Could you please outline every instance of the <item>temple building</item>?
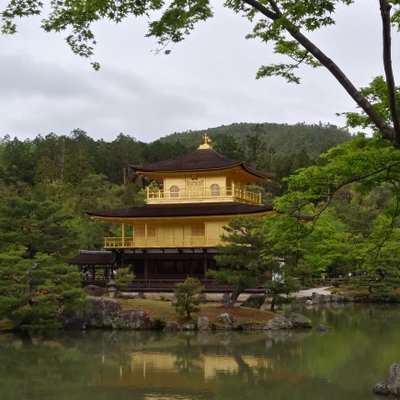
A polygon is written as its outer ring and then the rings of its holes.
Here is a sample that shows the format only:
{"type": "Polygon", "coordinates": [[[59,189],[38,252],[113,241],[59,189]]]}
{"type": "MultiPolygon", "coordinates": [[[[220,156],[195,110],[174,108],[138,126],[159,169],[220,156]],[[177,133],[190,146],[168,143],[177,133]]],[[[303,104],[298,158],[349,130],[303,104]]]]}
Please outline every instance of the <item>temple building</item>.
{"type": "Polygon", "coordinates": [[[151,182],[147,187],[146,204],[142,206],[89,212],[88,214],[93,220],[120,225],[120,236],[104,238],[105,254],[114,253],[119,265],[130,266],[134,271],[136,285],[168,279],[173,280],[185,279],[189,275],[203,280],[207,279],[207,270],[215,266],[214,258],[225,227],[233,217],[263,217],[272,209],[262,204],[261,194],[247,191],[245,185],[271,181],[272,174],[257,171],[245,165],[243,161],[230,160],[213,150],[208,135],[203,135],[204,143],[195,151],[175,159],[143,165],[130,166],[132,174],[151,182]]]}

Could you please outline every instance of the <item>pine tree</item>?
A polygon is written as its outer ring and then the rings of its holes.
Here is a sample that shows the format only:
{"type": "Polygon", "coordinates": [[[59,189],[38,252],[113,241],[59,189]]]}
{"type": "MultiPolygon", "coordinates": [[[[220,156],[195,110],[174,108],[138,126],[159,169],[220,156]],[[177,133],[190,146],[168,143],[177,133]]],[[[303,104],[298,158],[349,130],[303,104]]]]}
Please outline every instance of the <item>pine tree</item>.
{"type": "Polygon", "coordinates": [[[80,277],[79,273],[66,264],[62,263],[51,257],[39,254],[35,259],[23,259],[24,251],[15,247],[9,247],[7,252],[0,253],[0,318],[10,320],[15,329],[29,331],[40,331],[62,327],[64,318],[72,315],[79,309],[84,306],[84,299],[83,292],[80,286],[80,277]]]}
{"type": "Polygon", "coordinates": [[[175,300],[173,304],[177,312],[182,315],[185,315],[187,319],[191,319],[191,313],[199,311],[199,307],[200,301],[199,295],[203,289],[199,280],[195,278],[188,277],[184,282],[178,283],[175,287],[174,292],[175,296],[175,300]]]}
{"type": "Polygon", "coordinates": [[[234,305],[238,297],[245,289],[257,287],[265,280],[265,273],[271,270],[271,263],[275,262],[264,252],[265,248],[264,237],[262,231],[262,220],[251,218],[238,218],[230,221],[229,225],[223,228],[228,232],[222,236],[223,245],[219,247],[218,254],[215,258],[217,263],[218,269],[214,271],[209,271],[209,274],[219,282],[224,282],[233,283],[236,287],[230,298],[229,305],[234,305]]]}

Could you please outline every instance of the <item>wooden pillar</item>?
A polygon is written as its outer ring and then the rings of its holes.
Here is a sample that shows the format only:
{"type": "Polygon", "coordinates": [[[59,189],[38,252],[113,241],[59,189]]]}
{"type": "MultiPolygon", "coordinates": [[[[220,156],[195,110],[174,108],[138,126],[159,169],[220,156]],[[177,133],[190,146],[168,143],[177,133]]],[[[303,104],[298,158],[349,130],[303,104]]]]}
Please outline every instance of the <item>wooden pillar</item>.
{"type": "Polygon", "coordinates": [[[144,279],[147,280],[148,278],[148,265],[147,256],[147,252],[145,252],[144,255],[144,279]]]}
{"type": "Polygon", "coordinates": [[[207,250],[205,249],[203,250],[204,256],[204,279],[207,279],[208,261],[207,258],[207,250]]]}
{"type": "Polygon", "coordinates": [[[125,225],[123,222],[121,225],[121,229],[122,243],[122,247],[124,247],[125,243],[125,225]]]}

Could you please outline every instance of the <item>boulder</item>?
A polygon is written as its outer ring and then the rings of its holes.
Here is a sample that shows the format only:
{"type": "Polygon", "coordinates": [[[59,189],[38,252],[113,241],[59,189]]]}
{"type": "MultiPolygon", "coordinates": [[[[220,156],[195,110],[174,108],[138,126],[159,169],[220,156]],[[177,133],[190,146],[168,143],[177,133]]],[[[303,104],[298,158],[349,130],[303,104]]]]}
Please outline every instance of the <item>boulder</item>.
{"type": "Polygon", "coordinates": [[[266,299],[266,295],[252,294],[240,305],[243,307],[258,309],[262,308],[261,307],[264,303],[266,299]]]}
{"type": "Polygon", "coordinates": [[[87,285],[84,289],[84,290],[88,296],[99,297],[101,297],[107,294],[108,293],[107,289],[94,285],[87,285]]]}
{"type": "Polygon", "coordinates": [[[312,321],[308,318],[303,315],[303,314],[292,312],[285,312],[284,317],[292,323],[294,329],[307,329],[312,328],[312,321]]]}
{"type": "Polygon", "coordinates": [[[233,317],[228,313],[222,313],[221,315],[220,313],[219,320],[224,324],[224,328],[227,329],[233,329],[235,324],[235,321],[233,317]]]}
{"type": "Polygon", "coordinates": [[[334,302],[341,302],[345,301],[345,297],[342,295],[338,294],[334,294],[332,295],[331,296],[331,301],[334,302]]]}
{"type": "MultiPolygon", "coordinates": [[[[88,306],[85,309],[80,311],[75,318],[78,322],[79,320],[82,327],[79,329],[92,328],[112,328],[113,324],[113,320],[119,311],[120,312],[122,310],[120,306],[117,301],[108,298],[90,297],[88,306]]],[[[69,326],[74,325],[73,321],[69,321],[69,326]]]]}
{"type": "Polygon", "coordinates": [[[206,331],[210,330],[209,318],[204,316],[199,316],[197,320],[197,329],[200,331],[206,331]]]}
{"type": "Polygon", "coordinates": [[[331,297],[332,296],[328,295],[321,294],[314,292],[312,294],[312,300],[313,304],[315,304],[331,302],[331,297]]]}
{"type": "Polygon", "coordinates": [[[196,325],[193,323],[186,323],[182,325],[181,328],[184,331],[195,331],[196,329],[196,325]]]}
{"type": "Polygon", "coordinates": [[[316,329],[320,332],[323,333],[327,333],[331,331],[331,328],[329,328],[322,324],[319,324],[316,329]]]}
{"type": "Polygon", "coordinates": [[[141,310],[120,310],[113,319],[112,324],[113,329],[119,329],[140,330],[149,329],[152,327],[152,323],[149,317],[145,311],[141,310]]]}
{"type": "Polygon", "coordinates": [[[112,322],[115,316],[118,312],[122,310],[121,306],[114,300],[108,298],[92,297],[90,300],[90,304],[88,308],[83,311],[83,317],[86,319],[88,328],[112,328],[112,322]]]}
{"type": "Polygon", "coordinates": [[[373,388],[373,392],[378,394],[387,395],[391,394],[396,396],[400,395],[400,363],[393,363],[389,368],[389,379],[385,381],[379,383],[373,388]]]}
{"type": "Polygon", "coordinates": [[[271,331],[281,330],[292,329],[293,327],[293,323],[286,318],[281,316],[277,316],[270,320],[264,327],[265,330],[273,330],[271,331]]]}
{"type": "Polygon", "coordinates": [[[180,325],[180,324],[175,321],[167,321],[166,325],[164,329],[165,332],[180,332],[182,329],[180,325]]]}
{"type": "Polygon", "coordinates": [[[390,395],[391,393],[390,385],[387,382],[383,381],[378,383],[377,383],[373,389],[373,392],[380,395],[390,395]]]}

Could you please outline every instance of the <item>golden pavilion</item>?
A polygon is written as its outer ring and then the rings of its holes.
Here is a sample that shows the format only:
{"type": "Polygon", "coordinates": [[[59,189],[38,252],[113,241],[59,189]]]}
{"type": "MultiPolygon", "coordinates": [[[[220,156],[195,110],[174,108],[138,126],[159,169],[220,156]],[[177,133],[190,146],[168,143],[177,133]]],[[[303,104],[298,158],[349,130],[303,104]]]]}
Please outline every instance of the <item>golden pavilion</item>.
{"type": "MultiPolygon", "coordinates": [[[[209,137],[205,133],[202,143],[197,150],[175,159],[142,165],[131,165],[130,170],[134,176],[143,178],[151,182],[146,189],[146,205],[140,206],[88,212],[93,220],[120,225],[120,235],[116,237],[104,237],[104,255],[119,265],[128,266],[133,269],[135,276],[134,284],[145,288],[159,280],[177,281],[190,276],[207,281],[207,270],[214,267],[214,258],[225,227],[233,217],[263,217],[272,209],[262,204],[261,194],[247,191],[245,186],[251,183],[267,182],[272,179],[272,174],[257,171],[245,165],[243,161],[230,160],[212,149],[209,137]]],[[[92,258],[101,265],[101,256],[99,252],[93,252],[92,258]]],[[[90,260],[90,255],[87,251],[83,256],[90,260]]]]}

